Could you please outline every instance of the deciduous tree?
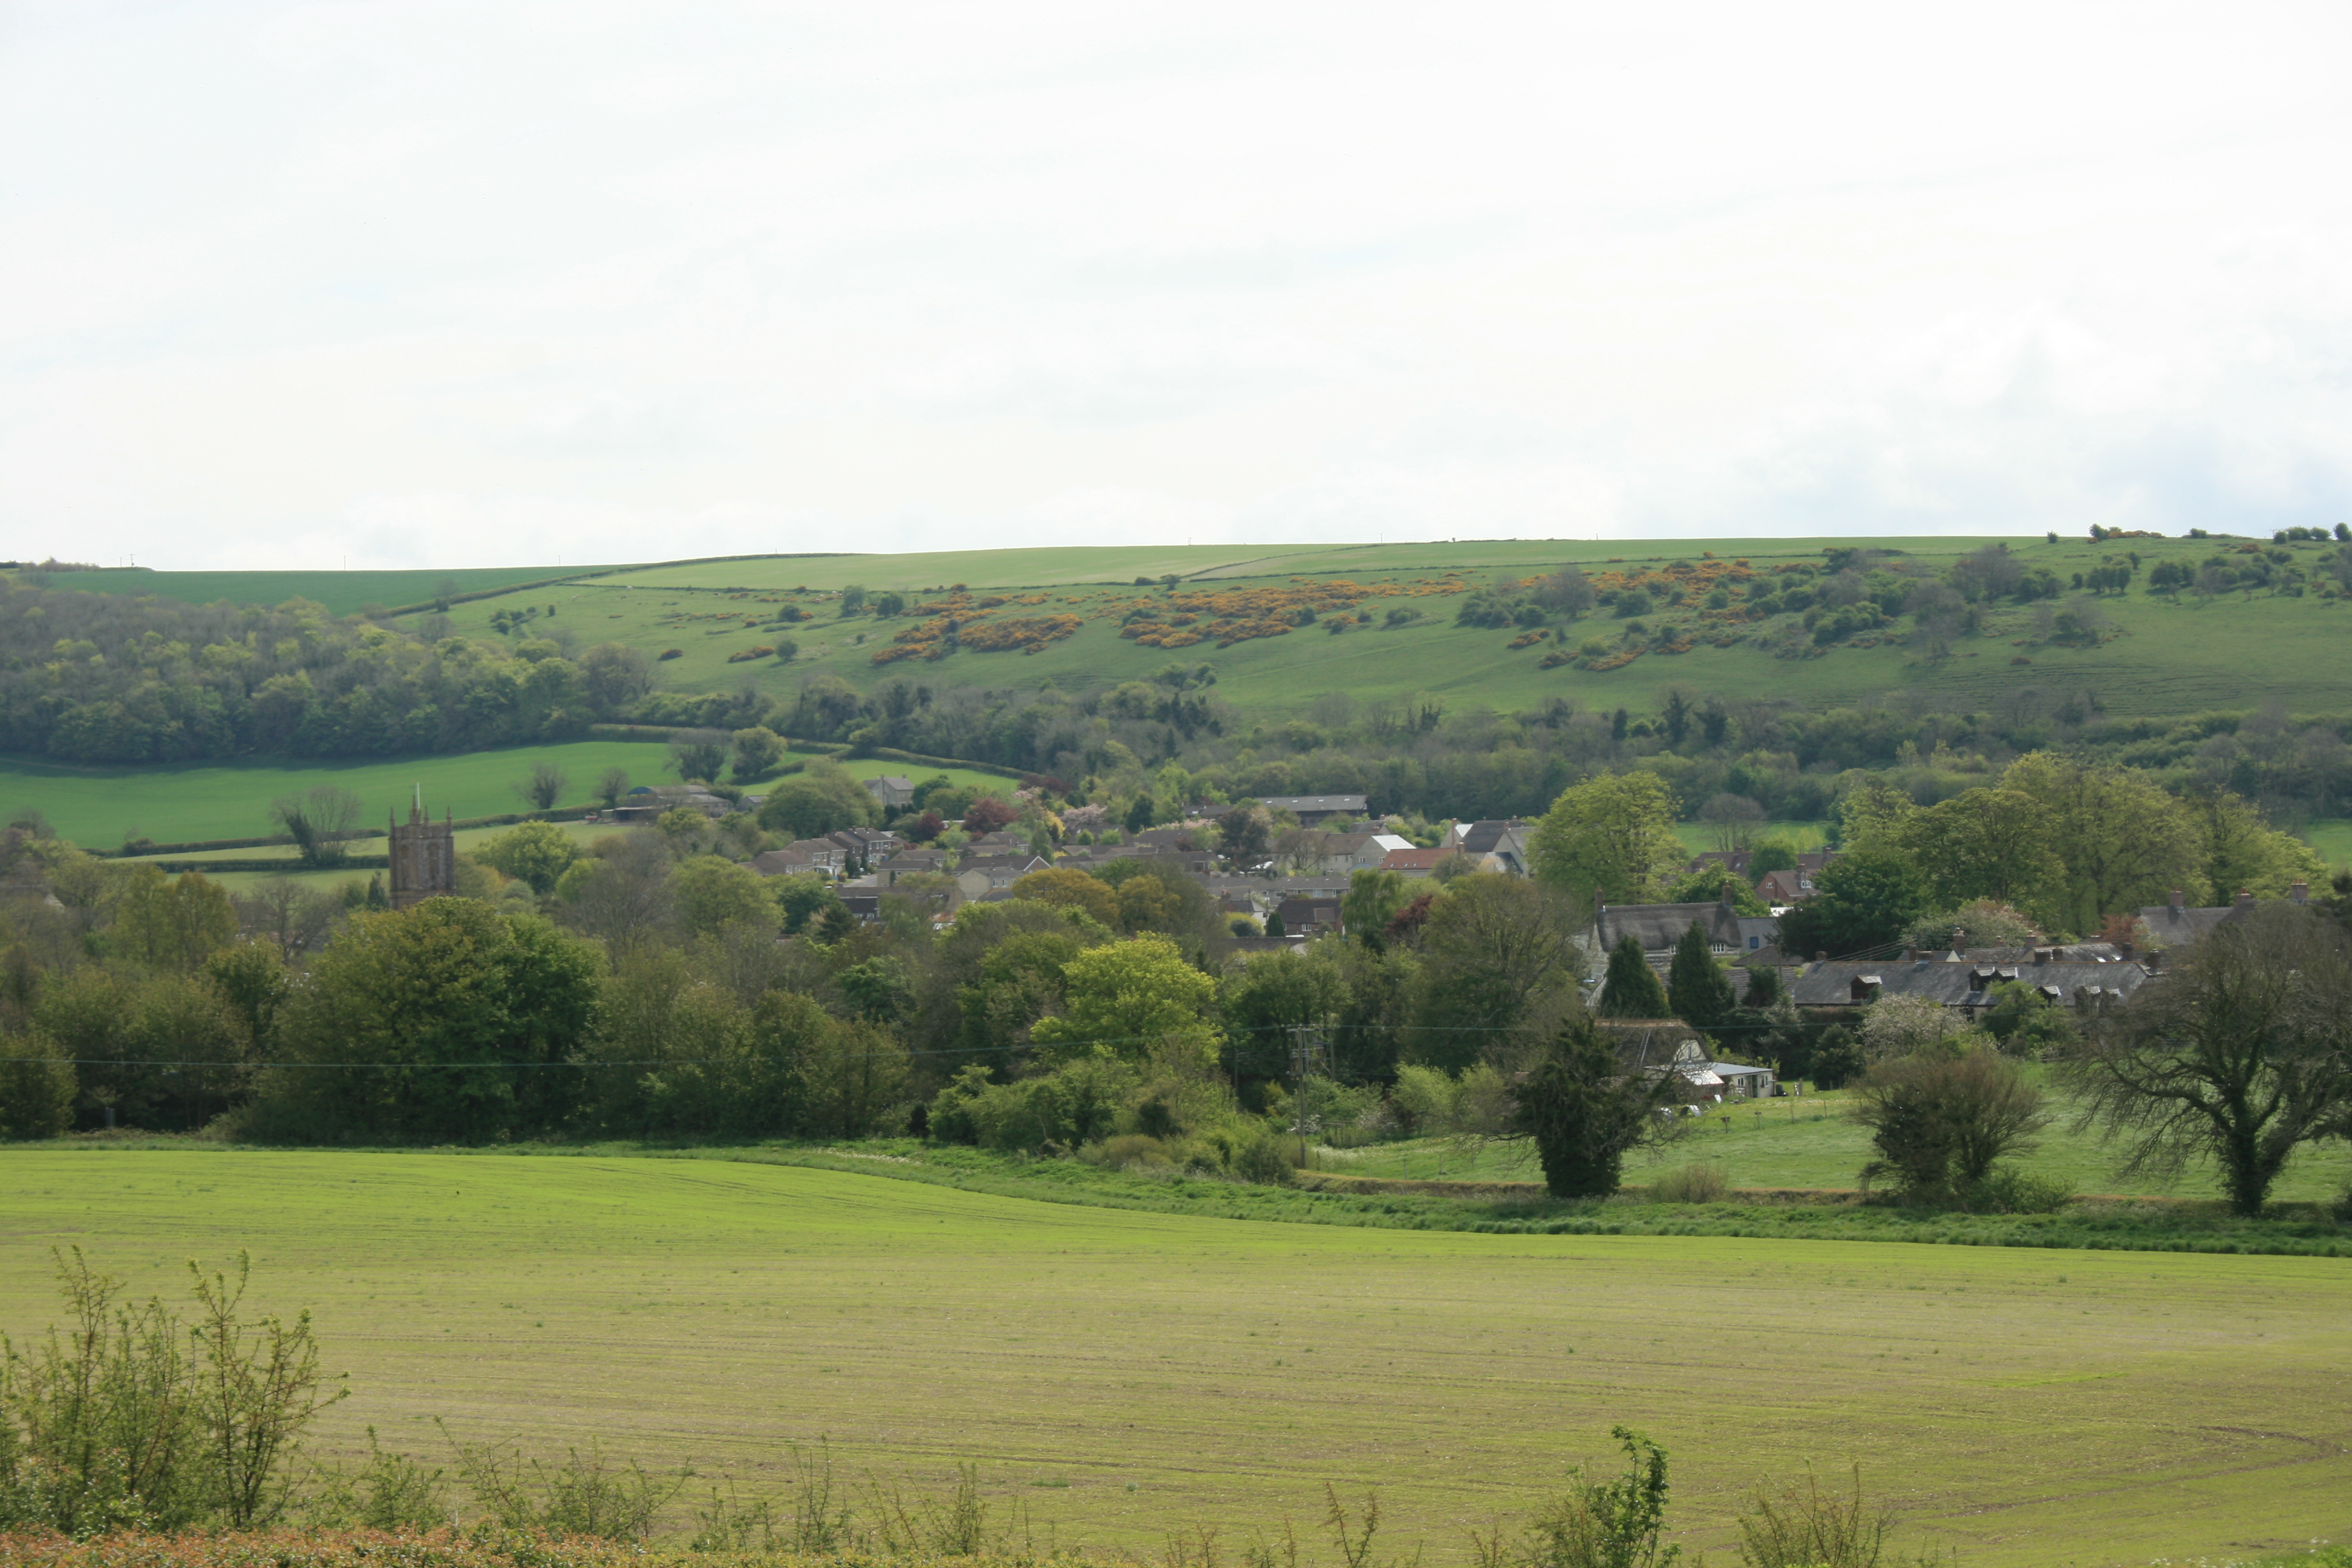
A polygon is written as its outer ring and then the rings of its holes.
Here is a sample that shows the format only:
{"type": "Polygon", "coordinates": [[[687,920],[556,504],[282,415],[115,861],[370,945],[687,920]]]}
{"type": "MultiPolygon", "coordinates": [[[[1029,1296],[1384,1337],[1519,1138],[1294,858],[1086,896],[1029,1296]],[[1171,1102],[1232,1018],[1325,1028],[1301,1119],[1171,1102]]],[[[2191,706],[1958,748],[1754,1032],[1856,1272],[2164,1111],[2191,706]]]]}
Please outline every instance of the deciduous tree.
{"type": "Polygon", "coordinates": [[[2196,1161],[2214,1164],[2234,1212],[2257,1215],[2281,1170],[2298,1147],[2352,1130],[2352,936],[2308,910],[2269,904],[2217,928],[2196,944],[2182,963],[2141,989],[2121,1018],[2091,1031],[2084,1047],[2061,1068],[2083,1102],[2082,1121],[2121,1145],[2126,1173],[2172,1173],[2196,1161]]]}
{"type": "Polygon", "coordinates": [[[1535,877],[1583,900],[1597,897],[1613,904],[1640,901],[1652,895],[1687,857],[1674,831],[1675,805],[1672,790],[1654,773],[1636,772],[1592,778],[1561,793],[1535,828],[1530,847],[1535,877]]]}

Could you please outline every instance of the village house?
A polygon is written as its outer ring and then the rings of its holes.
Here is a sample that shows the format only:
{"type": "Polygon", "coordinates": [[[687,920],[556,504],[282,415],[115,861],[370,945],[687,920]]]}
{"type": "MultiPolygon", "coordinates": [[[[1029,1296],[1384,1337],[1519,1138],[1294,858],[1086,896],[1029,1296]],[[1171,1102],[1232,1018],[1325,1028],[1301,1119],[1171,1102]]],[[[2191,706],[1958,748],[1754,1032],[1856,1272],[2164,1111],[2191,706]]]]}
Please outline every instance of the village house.
{"type": "Polygon", "coordinates": [[[1605,963],[1608,953],[1627,935],[1636,938],[1652,966],[1664,969],[1689,927],[1696,921],[1706,936],[1710,952],[1721,959],[1760,949],[1777,940],[1777,921],[1766,917],[1740,916],[1735,902],[1737,884],[1727,880],[1721,899],[1716,902],[1608,905],[1596,900],[1594,919],[1586,944],[1597,965],[1605,963]]]}
{"type": "Polygon", "coordinates": [[[1301,826],[1315,827],[1337,818],[1360,818],[1367,815],[1367,797],[1361,795],[1336,795],[1265,797],[1258,797],[1258,803],[1272,812],[1287,812],[1301,826]]]}
{"type": "Polygon", "coordinates": [[[908,808],[913,801],[916,787],[909,779],[901,775],[889,775],[869,778],[863,782],[887,814],[908,808]]]}
{"type": "Polygon", "coordinates": [[[693,808],[713,821],[724,817],[736,809],[726,799],[698,787],[687,785],[638,786],[623,798],[609,814],[609,821],[625,826],[650,825],[669,810],[682,805],[693,808]]]}
{"type": "Polygon", "coordinates": [[[2149,978],[2146,967],[2120,957],[2092,958],[2053,957],[2066,949],[2039,948],[2020,963],[1916,950],[1899,958],[1876,961],[1815,961],[1785,973],[1790,999],[1801,1011],[1843,1010],[1864,1005],[1888,995],[1920,995],[1957,1010],[1971,1023],[1998,1002],[1992,988],[2006,982],[2030,985],[2058,1005],[2101,1009],[2127,1000],[2149,978]]]}
{"type": "Polygon", "coordinates": [[[1269,934],[1278,933],[1295,939],[1328,931],[1344,934],[1340,901],[1338,897],[1317,894],[1299,894],[1283,899],[1268,926],[1269,934]]]}
{"type": "MultiPolygon", "coordinates": [[[[2169,955],[2179,956],[2220,926],[2240,921],[2262,903],[2250,889],[2241,888],[2229,906],[2186,907],[2184,890],[2175,889],[2167,905],[2144,907],[2137,911],[2137,918],[2147,929],[2153,944],[2169,955]]],[[[2291,885],[2284,903],[2306,905],[2309,896],[2308,883],[2297,880],[2291,885]]]]}
{"type": "Polygon", "coordinates": [[[1520,819],[1497,819],[1453,824],[1441,846],[1458,850],[1473,858],[1492,857],[1497,868],[1513,875],[1527,875],[1531,862],[1528,846],[1534,824],[1520,819]]]}
{"type": "Polygon", "coordinates": [[[1409,879],[1421,879],[1431,876],[1437,864],[1447,856],[1458,852],[1445,847],[1427,848],[1412,847],[1391,850],[1382,859],[1379,868],[1397,872],[1409,879]]]}
{"type": "Polygon", "coordinates": [[[948,870],[949,857],[945,851],[917,847],[900,847],[874,868],[879,885],[885,887],[895,886],[901,877],[921,874],[939,874],[948,870]]]}
{"type": "Polygon", "coordinates": [[[1006,889],[1030,871],[1049,868],[1049,863],[1042,858],[1026,852],[1011,854],[966,857],[959,865],[952,877],[964,900],[977,900],[992,891],[1006,889]]]}
{"type": "Polygon", "coordinates": [[[1658,1078],[1670,1074],[1680,1079],[1682,1093],[1687,1101],[1712,1102],[1727,1100],[1771,1098],[1779,1092],[1777,1074],[1772,1068],[1713,1060],[1705,1037],[1680,1019],[1611,1019],[1599,1022],[1602,1032],[1615,1048],[1622,1070],[1658,1078]]]}
{"type": "Polygon", "coordinates": [[[829,838],[796,840],[780,848],[766,851],[751,858],[750,867],[761,876],[798,875],[814,873],[829,876],[839,875],[848,858],[848,852],[829,838]]]}

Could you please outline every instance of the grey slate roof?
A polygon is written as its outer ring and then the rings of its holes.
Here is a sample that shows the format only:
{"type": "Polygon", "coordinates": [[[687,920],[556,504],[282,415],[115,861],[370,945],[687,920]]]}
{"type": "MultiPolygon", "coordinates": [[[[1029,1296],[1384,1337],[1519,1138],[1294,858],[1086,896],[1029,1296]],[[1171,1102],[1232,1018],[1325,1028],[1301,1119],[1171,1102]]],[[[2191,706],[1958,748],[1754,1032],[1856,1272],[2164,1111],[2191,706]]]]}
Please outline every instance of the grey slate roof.
{"type": "Polygon", "coordinates": [[[2139,964],[2122,961],[2031,963],[1900,957],[1883,961],[1817,961],[1804,965],[1787,978],[1790,999],[1799,1007],[1850,1007],[1889,995],[1918,995],[1952,1007],[1981,1008],[1992,1005],[1991,986],[2003,982],[2021,983],[2042,989],[2053,1001],[2072,1005],[2079,994],[2127,999],[2148,977],[2139,964]]]}

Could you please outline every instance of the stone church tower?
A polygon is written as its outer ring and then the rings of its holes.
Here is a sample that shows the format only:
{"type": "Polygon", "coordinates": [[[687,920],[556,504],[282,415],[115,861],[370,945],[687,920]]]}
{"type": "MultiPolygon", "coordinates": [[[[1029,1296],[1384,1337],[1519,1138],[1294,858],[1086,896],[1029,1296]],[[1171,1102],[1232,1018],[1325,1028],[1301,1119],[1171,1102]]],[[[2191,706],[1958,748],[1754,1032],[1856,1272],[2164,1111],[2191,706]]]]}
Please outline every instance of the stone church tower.
{"type": "Polygon", "coordinates": [[[422,811],[421,786],[417,788],[407,824],[389,823],[389,894],[392,909],[404,910],[428,898],[456,894],[454,826],[445,812],[445,822],[434,825],[422,811]]]}

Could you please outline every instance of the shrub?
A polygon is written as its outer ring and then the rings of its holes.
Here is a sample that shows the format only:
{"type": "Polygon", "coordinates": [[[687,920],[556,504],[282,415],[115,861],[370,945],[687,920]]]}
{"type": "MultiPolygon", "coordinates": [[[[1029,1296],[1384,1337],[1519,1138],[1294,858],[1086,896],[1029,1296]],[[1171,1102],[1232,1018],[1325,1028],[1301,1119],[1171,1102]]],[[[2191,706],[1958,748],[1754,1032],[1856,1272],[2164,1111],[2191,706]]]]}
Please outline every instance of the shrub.
{"type": "Polygon", "coordinates": [[[1864,1068],[1862,1049],[1853,1032],[1841,1024],[1825,1029],[1814,1043],[1810,1057],[1810,1068],[1812,1080],[1817,1088],[1825,1090],[1838,1089],[1862,1074],[1864,1068]]]}
{"type": "Polygon", "coordinates": [[[1975,1211],[2011,1214],[2040,1214],[2059,1212],[2074,1200],[2074,1188],[2065,1182],[2024,1172],[2012,1165],[1996,1165],[1985,1177],[1970,1184],[1961,1194],[1966,1207],[1975,1211]]]}
{"type": "Polygon", "coordinates": [[[1881,1176],[1893,1176],[1906,1199],[1930,1201],[1965,1195],[1991,1174],[1995,1162],[2003,1154],[2031,1147],[2030,1137],[2048,1122],[2042,1092],[2026,1082],[2018,1065],[1986,1050],[1948,1057],[1917,1057],[1876,1064],[1864,1080],[1852,1113],[1855,1121],[1873,1130],[1873,1142],[1881,1154],[1861,1173],[1865,1184],[1881,1176]]]}
{"type": "Polygon", "coordinates": [[[1585,1481],[1580,1469],[1572,1470],[1570,1489],[1538,1509],[1528,1526],[1523,1562],[1530,1568],[1664,1568],[1679,1557],[1679,1548],[1661,1544],[1669,1487],[1666,1451],[1622,1425],[1612,1429],[1627,1457],[1626,1473],[1612,1481],[1585,1481]]]}
{"type": "Polygon", "coordinates": [[[79,1086],[75,1068],[46,1036],[35,1035],[0,1036],[0,1141],[27,1141],[57,1137],[71,1126],[73,1103],[79,1086]]]}
{"type": "Polygon", "coordinates": [[[1288,1186],[1296,1180],[1293,1163],[1294,1141],[1271,1130],[1235,1149],[1232,1163],[1234,1175],[1254,1184],[1288,1186]]]}
{"type": "MultiPolygon", "coordinates": [[[[1745,1568],[1879,1568],[1883,1563],[1895,1567],[1885,1554],[1885,1537],[1892,1521],[1891,1510],[1866,1503],[1856,1464],[1852,1493],[1823,1492],[1817,1479],[1809,1472],[1802,1489],[1789,1487],[1777,1497],[1759,1490],[1750,1510],[1738,1516],[1739,1558],[1745,1568]]],[[[1925,1554],[1916,1560],[1923,1568],[1936,1560],[1925,1554]]]]}
{"type": "Polygon", "coordinates": [[[1713,1163],[1700,1163],[1684,1167],[1663,1174],[1651,1186],[1651,1197],[1657,1202],[1685,1204],[1720,1202],[1729,1189],[1719,1166],[1713,1163]]]}

